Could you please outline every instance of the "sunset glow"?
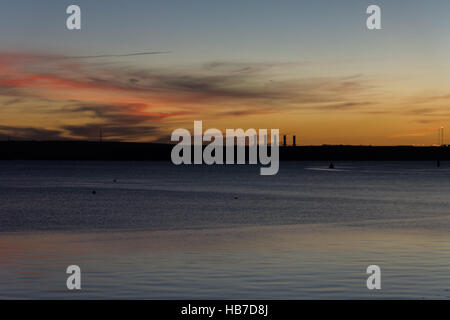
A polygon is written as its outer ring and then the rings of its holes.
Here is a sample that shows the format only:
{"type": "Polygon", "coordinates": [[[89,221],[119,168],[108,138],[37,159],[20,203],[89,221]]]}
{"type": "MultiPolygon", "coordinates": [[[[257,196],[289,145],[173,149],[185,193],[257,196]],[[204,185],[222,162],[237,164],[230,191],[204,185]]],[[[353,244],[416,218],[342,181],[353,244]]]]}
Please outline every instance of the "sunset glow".
{"type": "MultiPolygon", "coordinates": [[[[19,1],[2,12],[11,18],[1,26],[9,25],[0,46],[0,139],[56,140],[61,139],[96,139],[101,127],[106,140],[169,142],[170,131],[179,127],[191,127],[194,120],[202,120],[208,126],[222,130],[228,127],[257,128],[280,128],[280,134],[297,135],[297,144],[432,145],[438,143],[439,127],[450,127],[450,96],[449,43],[438,30],[450,23],[435,14],[450,9],[450,4],[440,3],[442,10],[427,11],[424,4],[417,3],[417,7],[406,11],[415,18],[414,42],[404,24],[407,17],[400,2],[383,4],[386,11],[383,30],[371,32],[364,28],[365,1],[347,1],[344,8],[321,1],[302,9],[301,1],[274,8],[268,3],[261,4],[260,10],[244,5],[236,11],[237,1],[219,5],[229,19],[219,19],[211,25],[219,10],[200,1],[191,8],[177,2],[177,11],[164,20],[160,17],[174,9],[174,4],[151,6],[145,1],[136,1],[129,15],[111,5],[104,15],[122,23],[106,26],[102,18],[95,19],[106,2],[80,1],[87,13],[87,27],[79,32],[71,32],[45,19],[33,22],[33,29],[26,22],[28,13],[21,11],[26,2],[19,1]],[[204,19],[200,19],[194,8],[202,2],[204,19]],[[140,18],[139,11],[149,14],[140,18]]],[[[45,5],[36,15],[57,14],[64,4],[51,8],[45,5]]]]}

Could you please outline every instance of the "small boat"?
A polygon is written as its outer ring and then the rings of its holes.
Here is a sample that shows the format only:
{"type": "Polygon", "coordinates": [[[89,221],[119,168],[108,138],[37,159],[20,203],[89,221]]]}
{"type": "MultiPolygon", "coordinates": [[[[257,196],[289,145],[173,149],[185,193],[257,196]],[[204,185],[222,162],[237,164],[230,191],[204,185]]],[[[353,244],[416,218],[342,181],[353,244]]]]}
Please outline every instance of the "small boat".
{"type": "Polygon", "coordinates": [[[335,168],[333,162],[330,162],[329,169],[334,169],[335,168]]]}

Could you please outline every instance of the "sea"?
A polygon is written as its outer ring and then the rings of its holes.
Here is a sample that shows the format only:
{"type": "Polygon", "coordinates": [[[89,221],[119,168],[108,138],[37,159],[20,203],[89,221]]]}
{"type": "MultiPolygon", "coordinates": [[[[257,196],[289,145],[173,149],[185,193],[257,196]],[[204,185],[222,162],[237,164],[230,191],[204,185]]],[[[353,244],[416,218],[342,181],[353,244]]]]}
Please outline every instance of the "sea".
{"type": "Polygon", "coordinates": [[[439,169],[434,162],[334,162],[335,169],[329,169],[329,162],[281,162],[279,173],[274,176],[260,176],[259,165],[175,165],[165,162],[127,161],[0,161],[0,299],[338,299],[450,299],[450,162],[441,162],[439,169]],[[79,266],[81,273],[81,290],[68,290],[66,282],[69,276],[66,268],[73,265],[79,266]],[[367,267],[375,264],[380,267],[381,289],[369,290],[367,267]]]}

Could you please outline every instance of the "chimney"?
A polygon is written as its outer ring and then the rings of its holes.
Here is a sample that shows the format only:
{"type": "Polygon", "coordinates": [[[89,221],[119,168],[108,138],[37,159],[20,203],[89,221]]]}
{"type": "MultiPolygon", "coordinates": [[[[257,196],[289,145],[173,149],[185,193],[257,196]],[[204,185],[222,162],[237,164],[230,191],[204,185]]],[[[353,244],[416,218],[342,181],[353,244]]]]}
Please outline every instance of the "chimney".
{"type": "Polygon", "coordinates": [[[296,146],[296,137],[294,134],[293,139],[293,146],[296,146]]]}

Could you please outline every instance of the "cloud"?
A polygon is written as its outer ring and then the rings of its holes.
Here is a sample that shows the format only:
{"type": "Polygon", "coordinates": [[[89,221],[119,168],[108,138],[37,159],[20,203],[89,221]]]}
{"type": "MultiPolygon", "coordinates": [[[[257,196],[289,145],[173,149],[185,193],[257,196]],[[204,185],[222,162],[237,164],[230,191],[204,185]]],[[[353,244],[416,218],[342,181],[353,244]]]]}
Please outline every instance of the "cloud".
{"type": "Polygon", "coordinates": [[[62,127],[64,130],[68,131],[69,135],[72,136],[84,139],[98,139],[101,130],[103,138],[105,139],[117,141],[126,140],[134,141],[135,140],[139,140],[151,137],[159,133],[159,128],[154,126],[138,125],[140,126],[120,126],[109,124],[97,123],[99,124],[68,125],[62,127]]]}
{"type": "Polygon", "coordinates": [[[0,125],[0,139],[7,139],[9,138],[13,140],[58,140],[65,139],[61,136],[63,132],[59,130],[52,130],[40,128],[28,127],[15,127],[0,125]]]}
{"type": "Polygon", "coordinates": [[[427,136],[430,134],[426,132],[421,132],[419,133],[404,133],[394,134],[389,136],[390,138],[394,138],[411,137],[420,137],[427,136]]]}
{"type": "Polygon", "coordinates": [[[275,112],[277,111],[269,108],[256,108],[254,109],[234,110],[228,111],[218,112],[217,115],[222,116],[242,116],[259,115],[270,114],[275,112]]]}
{"type": "Polygon", "coordinates": [[[330,104],[324,105],[320,105],[312,107],[311,108],[311,109],[330,110],[330,111],[337,110],[352,110],[374,104],[374,102],[366,101],[362,101],[360,102],[347,102],[330,104]]]}
{"type": "MultiPolygon", "coordinates": [[[[307,77],[287,78],[278,76],[287,69],[291,69],[294,64],[280,63],[246,63],[214,62],[189,68],[173,67],[137,70],[130,67],[100,67],[88,62],[78,66],[79,71],[68,74],[61,66],[46,66],[46,70],[34,70],[39,56],[33,56],[31,61],[23,58],[23,63],[0,80],[0,87],[6,89],[22,89],[22,95],[37,94],[31,89],[38,89],[59,92],[96,90],[104,94],[112,92],[126,96],[141,96],[150,101],[154,99],[182,105],[196,103],[216,103],[219,107],[224,104],[234,105],[239,104],[245,109],[247,103],[258,103],[264,109],[268,104],[277,109],[291,105],[302,109],[302,104],[313,103],[334,103],[342,105],[356,105],[354,98],[370,88],[360,74],[347,77],[321,77],[311,78],[307,77]]],[[[58,59],[51,57],[56,64],[58,59]]]]}
{"type": "Polygon", "coordinates": [[[90,139],[98,137],[100,130],[102,130],[104,138],[110,140],[143,140],[147,141],[151,138],[162,133],[162,120],[173,115],[164,113],[152,113],[143,111],[147,105],[135,104],[97,105],[84,104],[78,101],[73,101],[62,109],[61,113],[69,117],[73,117],[82,114],[86,114],[91,118],[93,122],[80,125],[68,125],[62,126],[63,130],[67,131],[68,135],[80,138],[90,139]]]}
{"type": "Polygon", "coordinates": [[[88,113],[93,118],[97,120],[102,120],[111,123],[129,124],[130,125],[145,122],[150,120],[157,121],[174,115],[165,113],[156,113],[146,112],[147,105],[143,104],[127,104],[125,103],[113,105],[86,104],[80,101],[73,101],[72,103],[63,107],[60,111],[66,115],[73,114],[88,113]]]}
{"type": "Polygon", "coordinates": [[[11,99],[7,101],[3,102],[3,106],[8,106],[16,104],[20,104],[20,103],[24,102],[25,99],[21,98],[13,98],[15,99],[11,99]]]}
{"type": "Polygon", "coordinates": [[[148,52],[141,52],[122,54],[108,54],[96,55],[76,56],[66,56],[60,58],[62,59],[82,59],[103,58],[124,57],[142,56],[149,55],[156,55],[172,53],[169,51],[150,51],[148,52]]]}
{"type": "MultiPolygon", "coordinates": [[[[52,105],[48,112],[61,115],[60,130],[76,137],[90,137],[101,126],[108,129],[113,137],[128,139],[147,133],[164,135],[172,123],[189,122],[200,117],[204,120],[220,117],[235,117],[304,112],[314,112],[321,113],[333,110],[339,111],[366,112],[369,105],[376,103],[371,92],[373,85],[362,75],[312,77],[302,74],[302,63],[255,62],[240,62],[218,61],[196,65],[138,69],[124,64],[110,64],[97,63],[89,58],[106,58],[161,54],[166,52],[146,52],[122,54],[74,56],[65,56],[33,54],[0,53],[0,69],[3,75],[0,79],[0,94],[9,99],[2,105],[19,104],[26,98],[28,107],[30,100],[47,101],[52,105]],[[87,123],[81,126],[69,123],[72,118],[84,119],[87,123]]],[[[35,117],[44,117],[36,112],[35,117]]]]}
{"type": "MultiPolygon", "coordinates": [[[[97,90],[101,92],[114,92],[126,95],[140,95],[148,98],[180,103],[197,103],[214,102],[231,104],[252,101],[269,104],[286,103],[291,103],[299,107],[305,103],[325,103],[330,102],[351,104],[355,101],[348,101],[351,96],[370,89],[360,75],[353,75],[348,77],[282,78],[278,74],[283,72],[285,68],[291,69],[294,64],[280,63],[245,63],[215,62],[187,68],[173,67],[136,70],[130,67],[115,67],[103,68],[89,62],[81,65],[78,73],[67,74],[66,70],[54,65],[46,67],[45,71],[35,70],[27,71],[38,65],[38,56],[32,56],[32,60],[22,59],[23,63],[0,80],[0,88],[21,88],[25,90],[31,88],[46,89],[54,91],[83,90],[97,90]]],[[[59,60],[52,56],[47,58],[57,62],[59,60]]],[[[87,57],[101,57],[99,56],[82,56],[87,57]]]]}

